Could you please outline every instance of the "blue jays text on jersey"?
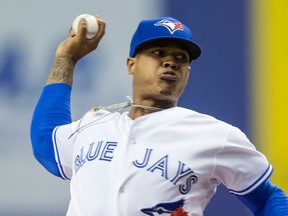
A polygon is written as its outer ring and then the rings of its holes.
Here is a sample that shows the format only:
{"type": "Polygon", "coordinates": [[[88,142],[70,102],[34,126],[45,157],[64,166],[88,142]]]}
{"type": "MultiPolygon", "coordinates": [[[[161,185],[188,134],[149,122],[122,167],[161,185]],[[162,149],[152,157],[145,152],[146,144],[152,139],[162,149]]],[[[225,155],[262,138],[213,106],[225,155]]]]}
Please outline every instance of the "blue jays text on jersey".
{"type": "MultiPolygon", "coordinates": [[[[179,181],[181,179],[185,178],[182,184],[179,184],[179,191],[181,194],[185,194],[189,192],[193,184],[197,183],[198,178],[194,172],[185,164],[178,159],[178,168],[176,173],[169,169],[169,155],[167,154],[160,157],[159,160],[155,161],[150,160],[153,149],[146,148],[143,154],[144,154],[143,158],[136,159],[131,162],[135,167],[141,169],[145,169],[148,171],[159,175],[169,181],[175,186],[179,181]]],[[[110,162],[113,160],[113,153],[118,143],[109,141],[100,141],[96,142],[92,142],[87,150],[84,146],[80,149],[80,153],[76,156],[74,160],[75,168],[75,173],[77,173],[81,167],[85,165],[85,163],[91,162],[95,160],[110,162]]]]}

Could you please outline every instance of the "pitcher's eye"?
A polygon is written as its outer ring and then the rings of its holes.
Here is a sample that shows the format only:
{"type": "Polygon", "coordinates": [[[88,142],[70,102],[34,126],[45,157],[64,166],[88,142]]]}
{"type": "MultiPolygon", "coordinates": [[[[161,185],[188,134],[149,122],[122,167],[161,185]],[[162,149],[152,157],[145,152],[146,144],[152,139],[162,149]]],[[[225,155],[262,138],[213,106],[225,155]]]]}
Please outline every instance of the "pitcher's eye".
{"type": "Polygon", "coordinates": [[[189,57],[185,54],[177,54],[175,57],[176,59],[182,62],[188,61],[189,57]]]}
{"type": "Polygon", "coordinates": [[[153,54],[157,56],[162,57],[164,54],[163,50],[155,50],[154,49],[153,54]]]}

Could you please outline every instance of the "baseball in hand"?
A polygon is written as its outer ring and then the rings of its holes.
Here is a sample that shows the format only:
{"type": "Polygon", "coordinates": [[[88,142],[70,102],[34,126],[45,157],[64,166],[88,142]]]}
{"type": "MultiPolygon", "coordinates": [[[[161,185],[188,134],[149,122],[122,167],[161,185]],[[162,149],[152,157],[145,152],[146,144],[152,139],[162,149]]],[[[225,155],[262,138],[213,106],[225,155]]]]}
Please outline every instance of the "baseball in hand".
{"type": "Polygon", "coordinates": [[[97,20],[95,17],[95,16],[88,14],[82,14],[75,18],[72,25],[72,28],[76,35],[77,35],[78,29],[78,27],[80,19],[85,18],[85,19],[87,23],[87,28],[86,37],[87,39],[91,39],[95,37],[98,31],[99,27],[97,20]]]}

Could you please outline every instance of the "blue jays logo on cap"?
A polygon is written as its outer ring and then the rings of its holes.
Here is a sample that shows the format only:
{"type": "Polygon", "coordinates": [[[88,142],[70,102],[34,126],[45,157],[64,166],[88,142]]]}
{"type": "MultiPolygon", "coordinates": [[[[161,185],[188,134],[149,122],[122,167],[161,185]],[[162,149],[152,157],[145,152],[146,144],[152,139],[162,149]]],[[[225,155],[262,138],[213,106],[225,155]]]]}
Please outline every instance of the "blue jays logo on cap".
{"type": "Polygon", "coordinates": [[[181,22],[168,20],[169,19],[164,19],[160,21],[155,23],[154,25],[157,26],[163,26],[167,28],[172,35],[175,31],[179,30],[182,31],[184,30],[184,28],[181,22]]]}
{"type": "Polygon", "coordinates": [[[183,210],[184,200],[183,199],[173,202],[159,203],[149,208],[140,209],[142,210],[140,211],[146,215],[153,216],[160,215],[164,214],[162,215],[177,215],[181,216],[186,215],[188,214],[183,210]]]}

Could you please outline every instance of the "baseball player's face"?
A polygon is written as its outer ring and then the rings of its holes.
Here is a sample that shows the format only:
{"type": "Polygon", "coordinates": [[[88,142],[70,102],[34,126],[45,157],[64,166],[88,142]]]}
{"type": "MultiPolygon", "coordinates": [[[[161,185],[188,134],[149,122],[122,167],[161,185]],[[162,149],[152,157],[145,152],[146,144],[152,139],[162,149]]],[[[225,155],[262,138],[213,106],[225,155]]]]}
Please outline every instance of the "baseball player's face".
{"type": "Polygon", "coordinates": [[[166,41],[164,40],[159,42],[150,44],[141,49],[134,58],[128,58],[127,64],[129,73],[133,75],[133,91],[134,101],[137,99],[153,99],[170,102],[174,103],[175,106],[179,97],[182,93],[189,77],[189,73],[190,69],[189,64],[190,64],[189,55],[183,45],[175,41],[166,41]]]}

